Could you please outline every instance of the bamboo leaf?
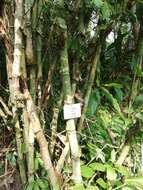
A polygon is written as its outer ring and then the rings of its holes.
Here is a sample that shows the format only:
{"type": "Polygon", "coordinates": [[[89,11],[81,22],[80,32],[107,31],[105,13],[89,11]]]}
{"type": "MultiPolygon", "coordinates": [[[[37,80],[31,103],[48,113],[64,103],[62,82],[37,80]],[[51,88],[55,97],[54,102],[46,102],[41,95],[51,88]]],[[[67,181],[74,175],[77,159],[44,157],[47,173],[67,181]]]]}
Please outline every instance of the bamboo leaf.
{"type": "Polygon", "coordinates": [[[35,182],[36,181],[33,181],[29,182],[28,187],[27,185],[26,190],[33,190],[35,182]]]}
{"type": "Polygon", "coordinates": [[[98,171],[105,172],[106,168],[104,165],[104,164],[99,163],[95,162],[89,165],[93,170],[98,171]]]}
{"type": "Polygon", "coordinates": [[[35,182],[33,189],[34,190],[40,190],[39,185],[36,183],[35,182]]]}
{"type": "Polygon", "coordinates": [[[105,1],[102,6],[101,8],[102,18],[104,19],[108,19],[111,13],[111,11],[109,7],[107,2],[105,1]]]}
{"type": "Polygon", "coordinates": [[[96,112],[97,108],[98,104],[99,106],[100,100],[100,95],[98,90],[96,90],[91,93],[89,101],[87,111],[87,115],[89,116],[91,116],[96,112]]]}
{"type": "Polygon", "coordinates": [[[127,167],[119,165],[115,165],[115,169],[124,176],[127,177],[129,177],[129,172],[127,168],[127,167]]]}
{"type": "Polygon", "coordinates": [[[92,0],[90,1],[89,1],[91,6],[97,8],[101,8],[102,4],[103,6],[103,1],[101,0],[92,0]]]}
{"type": "Polygon", "coordinates": [[[120,117],[124,119],[124,117],[122,113],[119,105],[117,101],[109,91],[103,87],[101,87],[102,90],[106,97],[112,104],[114,108],[120,116],[120,117]]]}
{"type": "Polygon", "coordinates": [[[70,189],[73,190],[85,190],[84,186],[82,184],[78,184],[74,186],[70,189]]]}
{"type": "Polygon", "coordinates": [[[143,177],[135,177],[131,178],[125,179],[125,184],[127,184],[127,185],[136,187],[143,188],[143,177]]]}
{"type": "Polygon", "coordinates": [[[81,172],[82,176],[88,179],[91,178],[94,173],[94,170],[88,166],[84,165],[82,166],[81,167],[81,172]]]}
{"type": "Polygon", "coordinates": [[[117,177],[117,175],[114,168],[110,165],[107,165],[107,179],[110,181],[115,181],[117,177]]]}
{"type": "Polygon", "coordinates": [[[102,188],[107,189],[107,183],[101,178],[100,178],[95,182],[98,183],[102,188]]]}
{"type": "Polygon", "coordinates": [[[49,186],[45,183],[44,182],[42,179],[38,178],[36,181],[40,188],[47,188],[49,186]]]}

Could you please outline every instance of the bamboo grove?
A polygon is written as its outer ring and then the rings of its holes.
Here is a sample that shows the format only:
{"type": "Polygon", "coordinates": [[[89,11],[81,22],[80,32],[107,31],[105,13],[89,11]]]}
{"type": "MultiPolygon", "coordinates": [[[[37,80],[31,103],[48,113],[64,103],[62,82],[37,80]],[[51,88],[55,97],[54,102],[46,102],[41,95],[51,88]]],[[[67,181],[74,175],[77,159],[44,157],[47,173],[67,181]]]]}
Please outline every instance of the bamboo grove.
{"type": "Polygon", "coordinates": [[[0,0],[0,133],[0,183],[0,189],[29,190],[48,189],[59,190],[110,189],[121,189],[126,190],[137,189],[143,189],[143,132],[142,128],[143,116],[143,90],[142,86],[143,42],[143,0],[137,0],[59,0],[0,0]],[[81,118],[70,118],[64,121],[63,110],[65,105],[72,105],[79,102],[81,106],[81,118]]]}

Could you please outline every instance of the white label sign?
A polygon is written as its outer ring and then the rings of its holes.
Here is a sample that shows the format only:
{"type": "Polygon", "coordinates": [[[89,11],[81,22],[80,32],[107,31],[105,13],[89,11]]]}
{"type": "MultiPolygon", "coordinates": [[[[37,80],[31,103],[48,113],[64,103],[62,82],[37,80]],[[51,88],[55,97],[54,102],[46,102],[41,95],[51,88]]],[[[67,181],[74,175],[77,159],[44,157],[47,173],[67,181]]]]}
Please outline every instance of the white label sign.
{"type": "Polygon", "coordinates": [[[66,120],[70,119],[79,118],[81,115],[81,104],[79,103],[75,104],[71,104],[67,105],[69,104],[65,105],[64,106],[64,119],[66,120]]]}

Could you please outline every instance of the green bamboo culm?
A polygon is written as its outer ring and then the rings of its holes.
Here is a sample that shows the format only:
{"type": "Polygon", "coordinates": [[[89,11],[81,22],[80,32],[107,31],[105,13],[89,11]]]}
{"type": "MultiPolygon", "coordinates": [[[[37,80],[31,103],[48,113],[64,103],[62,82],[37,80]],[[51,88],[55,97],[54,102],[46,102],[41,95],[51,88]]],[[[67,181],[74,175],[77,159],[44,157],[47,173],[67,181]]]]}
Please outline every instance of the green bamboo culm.
{"type": "MultiPolygon", "coordinates": [[[[63,45],[61,52],[61,70],[63,82],[64,101],[65,104],[72,104],[73,102],[72,90],[70,76],[70,72],[68,58],[67,36],[67,28],[66,23],[63,18],[62,21],[64,27],[62,28],[61,37],[63,40],[64,38],[63,45]]],[[[75,183],[81,183],[82,179],[81,177],[80,162],[79,146],[78,145],[77,137],[75,123],[74,119],[70,119],[66,121],[66,129],[69,142],[70,146],[72,163],[72,178],[75,183]]]]}

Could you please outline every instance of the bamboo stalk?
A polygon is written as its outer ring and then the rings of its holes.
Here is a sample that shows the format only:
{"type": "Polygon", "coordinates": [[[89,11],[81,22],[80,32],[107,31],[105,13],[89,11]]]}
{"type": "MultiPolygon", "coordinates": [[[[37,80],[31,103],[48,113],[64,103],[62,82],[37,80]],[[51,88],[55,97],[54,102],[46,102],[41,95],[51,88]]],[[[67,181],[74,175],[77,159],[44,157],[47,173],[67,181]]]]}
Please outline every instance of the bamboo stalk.
{"type": "Polygon", "coordinates": [[[141,173],[143,176],[143,140],[141,143],[141,173]]]}
{"type": "Polygon", "coordinates": [[[17,146],[18,158],[18,162],[20,174],[21,179],[23,186],[25,185],[27,181],[25,168],[24,159],[22,151],[22,136],[21,132],[20,125],[17,113],[16,114],[16,110],[14,110],[16,108],[13,108],[13,113],[13,117],[15,121],[15,126],[16,142],[17,146]]]}
{"type": "Polygon", "coordinates": [[[20,86],[19,82],[20,72],[20,67],[22,55],[22,33],[21,29],[22,25],[23,7],[23,0],[17,0],[16,3],[15,19],[14,24],[14,29],[15,27],[14,33],[15,37],[14,44],[14,57],[12,69],[12,88],[10,93],[13,94],[14,94],[13,103],[13,109],[12,107],[14,122],[15,120],[15,128],[16,138],[18,157],[20,174],[22,182],[24,185],[26,182],[26,174],[25,170],[23,154],[21,148],[22,144],[21,133],[20,125],[17,110],[18,112],[17,105],[18,97],[20,93],[20,86]]]}
{"type": "Polygon", "coordinates": [[[54,59],[52,64],[50,64],[50,67],[48,72],[48,76],[44,89],[44,91],[41,98],[41,107],[47,108],[45,107],[47,107],[47,103],[49,98],[49,94],[51,89],[51,84],[53,77],[56,64],[57,58],[56,56],[55,59],[54,59]]]}
{"type": "Polygon", "coordinates": [[[51,159],[49,154],[47,141],[46,139],[43,131],[38,117],[35,111],[35,107],[32,99],[27,87],[27,85],[25,82],[24,93],[24,94],[26,98],[26,106],[28,114],[28,116],[32,125],[32,128],[35,134],[35,137],[39,145],[41,154],[44,164],[45,169],[47,170],[51,185],[54,190],[59,190],[60,188],[59,182],[57,177],[56,174],[56,173],[52,164],[51,159]]]}
{"type": "Polygon", "coordinates": [[[27,159],[28,167],[28,179],[29,181],[33,181],[34,179],[34,135],[32,123],[30,121],[28,131],[28,161],[27,159]]]}
{"type": "MultiPolygon", "coordinates": [[[[25,0],[25,4],[26,24],[26,49],[25,53],[26,57],[26,62],[29,66],[30,64],[30,92],[32,96],[34,101],[35,101],[36,91],[36,86],[35,82],[36,78],[35,68],[34,59],[33,47],[32,36],[32,18],[31,9],[33,2],[32,0],[25,0]]],[[[27,146],[27,156],[28,174],[28,181],[32,181],[34,178],[34,133],[32,129],[32,125],[30,121],[29,122],[25,121],[24,130],[25,130],[25,138],[27,146]]],[[[23,70],[23,75],[26,75],[26,70],[23,70]]],[[[25,120],[27,119],[28,120],[27,116],[28,116],[26,112],[25,115],[25,120]]],[[[23,63],[23,68],[25,64],[26,63],[23,63]]],[[[26,78],[27,78],[27,76],[23,77],[26,78]]]]}
{"type": "Polygon", "coordinates": [[[56,138],[57,128],[58,122],[59,112],[61,108],[63,97],[63,93],[61,92],[60,98],[57,104],[58,105],[54,107],[53,112],[53,118],[51,124],[51,142],[50,149],[52,156],[53,154],[56,143],[56,138]]]}
{"type": "MultiPolygon", "coordinates": [[[[14,51],[14,61],[13,58],[13,50],[12,43],[7,32],[8,32],[4,25],[4,29],[5,33],[4,38],[4,42],[6,49],[6,63],[7,69],[8,79],[10,94],[10,98],[11,102],[16,103],[15,101],[14,98],[15,93],[19,92],[19,69],[17,72],[13,70],[18,69],[20,68],[21,52],[21,38],[22,34],[21,34],[20,30],[22,15],[22,1],[18,1],[16,5],[15,20],[15,37],[14,46],[15,44],[14,51]],[[18,64],[18,68],[16,65],[16,68],[13,66],[17,64],[18,64]],[[13,83],[17,80],[16,84],[13,83]],[[12,75],[15,74],[17,75],[12,75]]],[[[13,115],[13,119],[15,122],[15,131],[16,141],[18,156],[18,163],[20,174],[21,180],[23,185],[26,184],[27,179],[26,178],[26,174],[24,162],[24,159],[21,148],[22,146],[22,139],[20,126],[19,119],[17,113],[17,111],[16,104],[14,104],[12,110],[13,115]]]]}
{"type": "Polygon", "coordinates": [[[130,144],[126,143],[128,144],[125,144],[120,155],[119,156],[119,157],[116,163],[119,165],[122,165],[125,160],[125,159],[129,153],[130,149],[130,144]]]}
{"type": "Polygon", "coordinates": [[[38,1],[37,2],[37,13],[38,23],[36,29],[37,27],[36,44],[36,49],[37,63],[38,69],[37,73],[38,71],[37,76],[37,84],[38,90],[37,88],[38,92],[37,90],[38,98],[38,105],[40,105],[41,95],[42,91],[41,93],[41,88],[42,72],[42,59],[41,61],[42,55],[42,37],[41,39],[42,33],[42,16],[41,12],[42,8],[42,1],[40,0],[38,1]]]}
{"type": "MultiPolygon", "coordinates": [[[[70,146],[72,161],[72,177],[75,183],[79,183],[82,181],[80,167],[80,159],[79,148],[77,138],[76,129],[75,124],[73,119],[71,119],[66,121],[66,129],[70,146]]],[[[65,39],[64,43],[65,43],[63,48],[61,51],[61,69],[63,80],[63,87],[65,104],[71,104],[73,101],[72,91],[70,77],[69,67],[68,58],[67,41],[67,30],[65,30],[64,33],[62,33],[64,39],[65,39]]]]}
{"type": "Polygon", "coordinates": [[[139,133],[141,129],[141,125],[139,121],[137,124],[136,124],[131,128],[129,128],[126,134],[125,138],[125,142],[123,146],[121,147],[121,151],[117,161],[116,163],[122,165],[125,160],[125,159],[129,153],[131,146],[131,142],[135,136],[139,133]]]}
{"type": "Polygon", "coordinates": [[[56,171],[59,173],[61,173],[62,169],[63,169],[64,163],[69,152],[70,147],[69,146],[69,142],[67,142],[66,141],[65,146],[59,159],[56,166],[56,171]]]}
{"type": "Polygon", "coordinates": [[[101,45],[98,45],[97,48],[94,59],[92,65],[91,71],[90,73],[89,80],[85,96],[84,101],[84,105],[82,109],[82,113],[79,121],[78,128],[77,128],[80,133],[83,128],[83,125],[85,117],[85,116],[87,109],[90,96],[91,92],[95,77],[96,69],[97,65],[99,61],[101,49],[101,45]]]}

